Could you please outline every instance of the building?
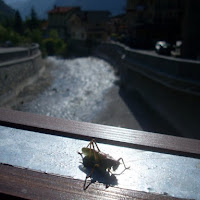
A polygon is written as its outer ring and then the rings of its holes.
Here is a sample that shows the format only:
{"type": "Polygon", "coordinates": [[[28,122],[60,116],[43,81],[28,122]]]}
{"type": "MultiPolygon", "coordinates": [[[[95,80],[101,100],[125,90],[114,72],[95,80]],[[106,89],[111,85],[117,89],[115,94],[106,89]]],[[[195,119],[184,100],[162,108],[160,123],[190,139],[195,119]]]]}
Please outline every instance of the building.
{"type": "Polygon", "coordinates": [[[200,11],[199,13],[200,7],[200,1],[198,0],[185,0],[184,13],[184,18],[182,32],[182,37],[183,45],[182,43],[181,53],[182,57],[196,59],[200,60],[200,11]]]}
{"type": "Polygon", "coordinates": [[[126,15],[124,14],[119,14],[121,15],[114,16],[110,18],[109,24],[109,28],[111,35],[112,33],[119,34],[127,34],[127,28],[126,19],[126,15]]]}
{"type": "Polygon", "coordinates": [[[83,11],[78,7],[59,7],[55,6],[52,10],[48,12],[48,28],[49,30],[53,29],[57,30],[60,37],[64,39],[86,40],[88,39],[91,40],[106,40],[108,36],[108,28],[107,26],[109,18],[110,13],[107,11],[83,11]]]}
{"type": "MultiPolygon", "coordinates": [[[[76,19],[75,15],[76,15],[81,12],[80,9],[80,7],[60,7],[54,6],[54,8],[48,12],[48,30],[52,30],[53,29],[57,30],[58,33],[60,37],[64,39],[67,39],[72,36],[71,35],[73,30],[71,30],[71,23],[72,23],[77,20],[76,19]]],[[[75,29],[79,28],[78,27],[79,22],[77,21],[75,24],[74,30],[75,29]]]]}
{"type": "Polygon", "coordinates": [[[145,46],[145,44],[153,43],[158,40],[166,40],[172,42],[181,38],[181,32],[183,20],[184,0],[127,0],[127,24],[129,33],[131,37],[137,40],[141,45],[145,46]]]}
{"type": "Polygon", "coordinates": [[[86,29],[87,33],[87,39],[92,40],[98,40],[102,41],[103,40],[107,40],[108,36],[109,29],[108,28],[108,24],[109,20],[110,12],[106,11],[83,11],[81,18],[82,20],[85,24],[86,29]]]}
{"type": "Polygon", "coordinates": [[[200,1],[198,0],[127,0],[127,25],[129,34],[134,42],[135,39],[139,43],[139,47],[144,46],[150,42],[153,44],[158,40],[165,40],[173,43],[177,40],[182,40],[181,55],[183,57],[196,59],[200,59],[200,1]]]}

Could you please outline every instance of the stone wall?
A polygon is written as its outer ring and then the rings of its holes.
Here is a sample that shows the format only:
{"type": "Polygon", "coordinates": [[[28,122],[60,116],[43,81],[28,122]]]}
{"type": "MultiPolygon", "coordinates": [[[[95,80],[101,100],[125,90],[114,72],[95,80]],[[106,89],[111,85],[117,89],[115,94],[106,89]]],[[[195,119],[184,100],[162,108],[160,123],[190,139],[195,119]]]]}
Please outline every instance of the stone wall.
{"type": "Polygon", "coordinates": [[[30,48],[15,48],[5,49],[5,51],[4,52],[1,48],[0,57],[0,105],[2,105],[10,99],[17,95],[24,86],[29,79],[37,75],[42,68],[43,66],[43,61],[42,59],[40,50],[38,45],[35,46],[31,46],[30,48]]]}

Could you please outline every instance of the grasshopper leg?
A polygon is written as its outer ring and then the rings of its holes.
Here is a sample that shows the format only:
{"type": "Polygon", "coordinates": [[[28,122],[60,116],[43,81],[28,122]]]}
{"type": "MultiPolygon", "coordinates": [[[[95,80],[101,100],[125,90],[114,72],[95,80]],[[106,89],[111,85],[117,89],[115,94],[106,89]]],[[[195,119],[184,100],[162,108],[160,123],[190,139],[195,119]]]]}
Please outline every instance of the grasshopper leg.
{"type": "Polygon", "coordinates": [[[93,174],[96,167],[99,167],[99,164],[95,164],[95,165],[88,176],[86,176],[83,187],[85,191],[87,189],[92,182],[91,180],[90,183],[86,186],[87,179],[92,177],[93,174]]]}
{"type": "Polygon", "coordinates": [[[117,173],[119,174],[113,173],[110,171],[108,171],[112,173],[110,174],[116,175],[120,175],[126,170],[130,168],[130,166],[128,167],[127,168],[124,162],[123,158],[119,158],[117,161],[119,162],[121,159],[124,166],[124,170],[121,171],[123,172],[117,173]]]}
{"type": "Polygon", "coordinates": [[[124,162],[123,158],[119,158],[117,161],[123,160],[122,161],[122,162],[124,166],[125,169],[129,169],[130,167],[131,166],[127,167],[126,166],[124,162]]]}
{"type": "Polygon", "coordinates": [[[92,146],[95,151],[95,145],[98,151],[99,153],[100,151],[100,150],[95,140],[96,139],[92,139],[87,146],[88,147],[92,148],[90,147],[92,146]]]}
{"type": "Polygon", "coordinates": [[[96,147],[98,151],[99,153],[100,151],[100,150],[95,140],[95,139],[92,140],[93,146],[94,149],[94,143],[96,147]]]}
{"type": "Polygon", "coordinates": [[[89,153],[89,158],[91,158],[92,150],[93,148],[93,151],[95,159],[96,161],[98,158],[97,153],[95,149],[95,145],[96,147],[98,152],[100,152],[100,150],[95,140],[96,139],[92,139],[87,146],[87,148],[88,146],[90,150],[89,153]]]}
{"type": "Polygon", "coordinates": [[[95,168],[99,167],[99,164],[95,164],[95,165],[88,176],[86,176],[86,179],[91,178],[94,172],[95,168]]]}

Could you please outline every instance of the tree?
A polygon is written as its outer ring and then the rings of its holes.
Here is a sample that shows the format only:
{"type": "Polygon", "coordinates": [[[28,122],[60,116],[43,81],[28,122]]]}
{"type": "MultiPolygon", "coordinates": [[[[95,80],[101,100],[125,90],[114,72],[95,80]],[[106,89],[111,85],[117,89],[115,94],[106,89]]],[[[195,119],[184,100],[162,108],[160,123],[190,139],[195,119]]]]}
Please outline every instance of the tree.
{"type": "Polygon", "coordinates": [[[14,19],[14,29],[17,33],[22,34],[23,32],[23,22],[20,14],[19,11],[16,11],[14,19]]]}
{"type": "Polygon", "coordinates": [[[52,29],[50,32],[49,36],[54,39],[59,39],[59,35],[57,31],[58,30],[52,29]]]}
{"type": "Polygon", "coordinates": [[[31,30],[36,29],[38,28],[40,23],[39,22],[39,18],[38,20],[37,14],[33,6],[31,9],[30,17],[27,17],[26,20],[26,24],[27,28],[31,30]]]}
{"type": "Polygon", "coordinates": [[[45,38],[42,42],[43,53],[44,52],[48,55],[61,55],[65,56],[66,54],[67,49],[67,45],[63,40],[59,38],[58,32],[55,30],[51,30],[49,36],[50,34],[50,37],[46,39],[45,38]]]}
{"type": "Polygon", "coordinates": [[[8,34],[8,32],[5,27],[4,28],[1,24],[0,27],[0,42],[4,42],[7,38],[8,34]]]}
{"type": "Polygon", "coordinates": [[[30,29],[34,29],[38,28],[39,24],[39,22],[36,11],[35,11],[34,7],[32,7],[31,12],[31,24],[32,28],[30,29]]]}

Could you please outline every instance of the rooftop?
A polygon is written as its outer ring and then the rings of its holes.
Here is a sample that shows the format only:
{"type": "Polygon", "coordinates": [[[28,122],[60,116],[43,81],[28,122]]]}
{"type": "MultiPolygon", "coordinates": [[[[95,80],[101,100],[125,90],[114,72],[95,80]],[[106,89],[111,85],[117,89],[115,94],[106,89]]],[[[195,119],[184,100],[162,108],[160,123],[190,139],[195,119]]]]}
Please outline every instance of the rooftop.
{"type": "Polygon", "coordinates": [[[80,8],[79,9],[81,8],[77,7],[61,7],[55,6],[54,9],[51,10],[47,13],[50,14],[55,14],[62,13],[66,13],[74,9],[80,8]]]}

